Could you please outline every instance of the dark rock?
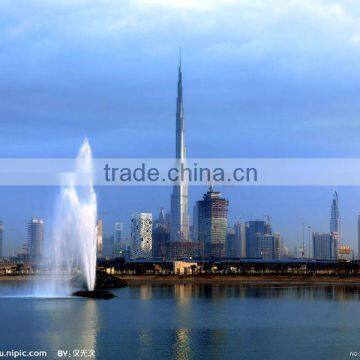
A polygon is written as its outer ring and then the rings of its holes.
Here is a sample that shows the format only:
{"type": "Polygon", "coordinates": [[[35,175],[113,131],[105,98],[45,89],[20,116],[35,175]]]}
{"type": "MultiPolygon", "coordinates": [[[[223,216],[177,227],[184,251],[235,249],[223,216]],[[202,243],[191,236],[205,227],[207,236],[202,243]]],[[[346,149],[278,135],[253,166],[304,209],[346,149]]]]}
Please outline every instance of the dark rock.
{"type": "Polygon", "coordinates": [[[96,274],[96,279],[95,290],[100,290],[118,288],[126,287],[127,286],[127,282],[113,275],[107,273],[103,271],[98,270],[96,274]]]}
{"type": "MultiPolygon", "coordinates": [[[[127,286],[127,282],[113,275],[111,275],[103,271],[99,270],[97,270],[96,275],[96,279],[95,290],[104,290],[109,289],[126,287],[127,286]]],[[[86,285],[82,275],[80,274],[72,278],[71,283],[74,288],[86,289],[86,285]]]]}
{"type": "Polygon", "coordinates": [[[114,298],[115,296],[114,294],[109,291],[105,290],[100,290],[86,291],[80,290],[82,291],[77,291],[73,293],[73,296],[77,296],[82,297],[97,299],[105,299],[105,300],[114,298]]]}

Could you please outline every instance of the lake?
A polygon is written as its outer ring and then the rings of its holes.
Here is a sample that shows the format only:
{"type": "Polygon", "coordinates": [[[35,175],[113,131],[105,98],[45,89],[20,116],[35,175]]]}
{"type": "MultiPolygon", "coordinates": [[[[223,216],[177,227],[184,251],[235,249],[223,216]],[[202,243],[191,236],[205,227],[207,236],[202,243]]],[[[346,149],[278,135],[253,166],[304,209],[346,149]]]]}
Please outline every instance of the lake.
{"type": "Polygon", "coordinates": [[[20,282],[1,282],[0,287],[0,350],[46,350],[50,359],[58,359],[58,350],[67,351],[75,357],[78,353],[73,351],[84,350],[78,358],[92,358],[93,350],[97,359],[272,359],[348,359],[352,351],[360,351],[360,288],[352,286],[295,286],[212,284],[141,285],[115,290],[116,298],[112,300],[95,300],[80,298],[24,298],[19,295],[30,293],[28,286],[20,282]]]}

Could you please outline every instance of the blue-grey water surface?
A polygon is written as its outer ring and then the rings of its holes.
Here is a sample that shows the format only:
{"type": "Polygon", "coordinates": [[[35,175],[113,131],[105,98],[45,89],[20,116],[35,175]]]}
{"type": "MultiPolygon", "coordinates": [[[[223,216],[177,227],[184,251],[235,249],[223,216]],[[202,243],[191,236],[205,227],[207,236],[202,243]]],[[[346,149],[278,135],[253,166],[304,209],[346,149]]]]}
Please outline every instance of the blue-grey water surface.
{"type": "Polygon", "coordinates": [[[24,284],[15,282],[9,283],[1,282],[0,287],[0,350],[18,349],[27,350],[47,350],[49,359],[57,359],[57,350],[67,350],[71,352],[77,349],[95,350],[97,359],[291,359],[349,359],[351,351],[360,351],[360,288],[351,286],[295,286],[212,284],[141,285],[115,290],[116,298],[112,300],[95,300],[79,298],[54,299],[48,298],[22,298],[21,294],[26,293],[24,284]]]}

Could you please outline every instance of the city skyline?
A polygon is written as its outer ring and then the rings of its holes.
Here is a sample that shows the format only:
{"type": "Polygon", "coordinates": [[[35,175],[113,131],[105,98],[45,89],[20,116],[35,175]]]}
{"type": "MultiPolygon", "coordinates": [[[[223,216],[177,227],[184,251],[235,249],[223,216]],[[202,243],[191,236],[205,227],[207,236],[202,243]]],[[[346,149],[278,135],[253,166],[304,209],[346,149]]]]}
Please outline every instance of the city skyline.
{"type": "MultiPolygon", "coordinates": [[[[358,81],[359,32],[356,25],[360,15],[351,3],[289,3],[281,5],[281,14],[270,3],[261,1],[256,8],[251,1],[222,3],[208,0],[203,7],[192,1],[167,3],[161,2],[148,3],[145,7],[126,5],[126,11],[113,6],[114,16],[110,17],[101,5],[95,2],[85,9],[78,1],[61,6],[62,17],[57,17],[58,4],[27,2],[23,7],[0,5],[0,15],[4,53],[0,60],[3,71],[1,77],[4,95],[1,109],[0,157],[72,157],[86,134],[90,138],[95,157],[168,157],[173,155],[174,105],[179,45],[183,52],[188,157],[359,157],[360,149],[356,134],[359,126],[358,81]],[[85,28],[93,34],[90,46],[81,28],[85,28]],[[154,19],[159,11],[164,15],[158,26],[154,26],[154,19]],[[27,13],[37,5],[36,16],[29,20],[27,13]],[[175,31],[171,36],[166,30],[170,21],[175,31]],[[81,11],[81,20],[72,16],[81,11]],[[126,30],[120,24],[131,24],[126,30]]],[[[357,241],[357,216],[360,211],[360,190],[356,187],[247,188],[241,187],[219,189],[230,201],[229,215],[231,222],[241,219],[262,218],[264,214],[272,214],[273,222],[291,248],[301,243],[302,222],[321,232],[328,231],[328,198],[337,189],[341,198],[342,238],[355,249],[357,241]]],[[[53,204],[58,188],[20,188],[0,187],[1,206],[0,217],[6,228],[4,253],[21,247],[27,237],[23,226],[33,214],[52,222],[53,204]]],[[[110,234],[111,224],[119,219],[124,222],[129,235],[128,218],[139,210],[156,214],[162,205],[170,212],[170,188],[118,189],[98,188],[100,217],[104,218],[104,230],[110,234]]],[[[205,188],[189,188],[189,205],[201,198],[205,188]]]]}

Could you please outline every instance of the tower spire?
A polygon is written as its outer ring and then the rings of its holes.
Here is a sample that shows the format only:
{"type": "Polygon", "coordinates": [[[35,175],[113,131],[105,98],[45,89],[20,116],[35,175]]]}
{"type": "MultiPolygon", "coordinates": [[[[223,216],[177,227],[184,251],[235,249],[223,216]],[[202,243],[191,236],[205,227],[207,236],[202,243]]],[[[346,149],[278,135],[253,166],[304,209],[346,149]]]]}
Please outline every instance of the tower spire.
{"type": "MultiPolygon", "coordinates": [[[[171,199],[171,240],[174,241],[186,242],[189,238],[188,204],[188,189],[187,182],[181,179],[178,184],[174,184],[171,199]]],[[[184,111],[183,96],[182,73],[182,68],[181,47],[179,50],[179,58],[178,79],[177,90],[176,113],[176,126],[175,137],[176,141],[175,148],[175,156],[178,167],[186,162],[185,134],[184,123],[184,111]]]]}

